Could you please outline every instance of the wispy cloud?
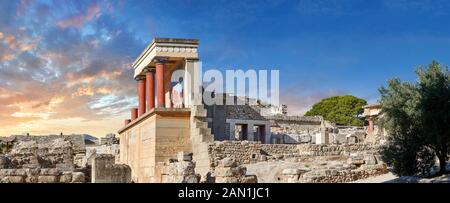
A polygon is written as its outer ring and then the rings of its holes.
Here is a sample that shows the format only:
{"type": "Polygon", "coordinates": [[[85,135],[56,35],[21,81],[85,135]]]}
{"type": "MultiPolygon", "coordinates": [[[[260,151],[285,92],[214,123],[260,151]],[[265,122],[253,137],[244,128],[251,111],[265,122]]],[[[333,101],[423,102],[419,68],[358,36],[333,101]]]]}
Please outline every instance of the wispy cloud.
{"type": "Polygon", "coordinates": [[[117,130],[111,127],[113,123],[118,123],[129,114],[127,110],[135,101],[135,87],[130,66],[132,60],[138,53],[143,46],[126,27],[126,25],[116,22],[111,14],[116,2],[102,1],[96,1],[86,4],[76,1],[57,1],[48,3],[37,1],[19,1],[7,5],[14,11],[0,14],[0,25],[3,19],[10,19],[0,32],[0,127],[0,135],[6,135],[25,132],[36,133],[58,133],[62,131],[69,133],[88,133],[99,136],[117,130]],[[103,102],[110,96],[121,97],[120,102],[103,102]],[[92,104],[102,104],[101,109],[91,108],[92,104]],[[89,32],[84,32],[87,24],[92,25],[89,32]],[[106,12],[101,13],[104,7],[106,12]],[[76,122],[71,124],[65,122],[76,122]]]}
{"type": "Polygon", "coordinates": [[[91,4],[84,13],[79,13],[71,16],[67,18],[61,20],[57,22],[57,25],[62,28],[73,27],[79,28],[83,26],[86,22],[93,20],[94,18],[98,18],[101,14],[99,5],[95,4],[91,4]]]}

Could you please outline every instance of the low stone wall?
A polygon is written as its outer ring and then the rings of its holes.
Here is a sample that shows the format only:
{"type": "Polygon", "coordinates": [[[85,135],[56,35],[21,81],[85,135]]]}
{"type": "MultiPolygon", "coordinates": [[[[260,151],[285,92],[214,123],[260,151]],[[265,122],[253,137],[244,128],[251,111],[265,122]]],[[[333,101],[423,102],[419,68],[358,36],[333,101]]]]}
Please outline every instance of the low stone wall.
{"type": "Polygon", "coordinates": [[[376,152],[379,147],[375,145],[365,144],[339,145],[324,145],[302,144],[263,144],[245,141],[224,141],[220,142],[215,142],[208,145],[208,154],[212,163],[211,165],[217,165],[216,161],[227,157],[232,158],[241,164],[258,163],[256,162],[271,160],[277,160],[289,158],[315,156],[348,156],[353,153],[364,152],[376,152]]]}
{"type": "Polygon", "coordinates": [[[85,148],[85,144],[84,135],[58,135],[36,136],[14,135],[8,137],[18,143],[23,142],[33,142],[40,146],[39,147],[40,149],[51,148],[55,149],[56,148],[61,147],[61,145],[55,143],[61,143],[61,139],[65,141],[70,142],[72,150],[76,153],[80,153],[84,152],[85,148]]]}
{"type": "MultiPolygon", "coordinates": [[[[48,143],[41,143],[37,141],[33,140],[27,141],[19,141],[13,146],[12,151],[5,155],[0,159],[8,159],[8,166],[0,166],[0,168],[55,168],[59,164],[66,164],[73,163],[74,159],[74,151],[72,141],[61,138],[51,139],[48,143]]],[[[7,162],[1,161],[5,163],[7,162]]]]}
{"type": "Polygon", "coordinates": [[[355,169],[327,169],[315,170],[311,171],[307,169],[285,169],[282,174],[280,178],[280,182],[287,183],[341,183],[350,182],[375,176],[387,173],[387,169],[385,164],[378,164],[376,165],[364,165],[359,168],[355,169]]]}
{"type": "Polygon", "coordinates": [[[128,165],[122,164],[115,164],[115,156],[108,154],[97,154],[92,161],[92,171],[91,178],[92,183],[131,183],[131,169],[128,165]]]}
{"type": "Polygon", "coordinates": [[[62,171],[58,169],[54,168],[50,169],[42,169],[36,168],[38,169],[0,169],[0,183],[85,183],[85,177],[84,173],[80,172],[62,171]]]}

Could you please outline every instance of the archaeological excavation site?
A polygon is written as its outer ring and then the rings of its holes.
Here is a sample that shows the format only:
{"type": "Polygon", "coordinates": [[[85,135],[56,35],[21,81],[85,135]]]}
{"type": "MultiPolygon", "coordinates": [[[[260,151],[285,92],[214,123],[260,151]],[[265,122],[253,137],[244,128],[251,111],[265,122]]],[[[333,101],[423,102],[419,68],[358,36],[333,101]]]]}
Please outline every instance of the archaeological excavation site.
{"type": "Polygon", "coordinates": [[[361,119],[367,124],[362,126],[339,125],[325,119],[321,116],[299,116],[290,114],[288,105],[272,105],[249,97],[211,92],[203,88],[198,75],[202,73],[198,51],[200,41],[193,39],[155,38],[132,64],[134,75],[130,75],[128,80],[135,80],[138,106],[130,110],[129,117],[124,119],[122,126],[112,126],[117,132],[100,139],[82,134],[64,134],[43,136],[25,135],[12,135],[8,137],[0,137],[0,183],[7,183],[347,183],[387,174],[389,169],[383,161],[379,152],[389,134],[377,121],[382,107],[378,104],[364,105],[361,119]],[[211,104],[204,101],[204,94],[223,100],[222,104],[211,104]],[[234,101],[231,105],[224,101],[234,101]]]}

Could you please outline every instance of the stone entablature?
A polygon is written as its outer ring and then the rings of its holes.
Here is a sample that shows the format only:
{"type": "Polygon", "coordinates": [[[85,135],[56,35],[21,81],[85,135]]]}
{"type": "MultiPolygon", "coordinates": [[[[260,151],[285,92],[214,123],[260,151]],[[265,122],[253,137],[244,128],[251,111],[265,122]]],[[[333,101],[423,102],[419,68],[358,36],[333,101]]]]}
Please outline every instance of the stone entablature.
{"type": "Polygon", "coordinates": [[[382,105],[380,104],[370,104],[372,105],[367,105],[363,107],[364,109],[363,116],[366,117],[366,118],[368,122],[368,127],[367,132],[368,134],[372,134],[374,133],[375,125],[375,119],[380,116],[382,105]]]}
{"type": "Polygon", "coordinates": [[[154,108],[144,114],[140,117],[139,117],[132,121],[130,123],[118,130],[119,135],[120,134],[138,124],[150,117],[156,114],[166,116],[189,116],[191,111],[190,108],[169,108],[171,109],[165,108],[154,108]]]}
{"type": "Polygon", "coordinates": [[[381,104],[370,104],[372,105],[367,105],[363,107],[364,109],[363,116],[367,117],[374,116],[378,116],[380,114],[382,106],[381,104]]]}
{"type": "Polygon", "coordinates": [[[198,46],[199,42],[195,39],[185,39],[163,38],[155,38],[152,42],[140,55],[135,61],[132,65],[135,71],[134,78],[141,74],[141,73],[150,63],[150,66],[154,65],[153,59],[157,57],[170,57],[175,58],[194,59],[198,59],[198,46]]]}

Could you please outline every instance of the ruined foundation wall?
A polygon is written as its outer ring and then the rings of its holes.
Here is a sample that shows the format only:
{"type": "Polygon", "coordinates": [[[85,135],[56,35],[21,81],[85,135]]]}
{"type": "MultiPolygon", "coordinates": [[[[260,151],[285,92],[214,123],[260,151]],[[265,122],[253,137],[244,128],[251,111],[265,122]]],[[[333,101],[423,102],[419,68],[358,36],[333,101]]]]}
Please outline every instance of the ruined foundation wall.
{"type": "Polygon", "coordinates": [[[341,183],[350,182],[375,176],[387,173],[387,169],[385,164],[377,164],[375,165],[364,165],[357,169],[347,169],[343,170],[331,169],[325,169],[313,171],[307,171],[299,169],[285,169],[280,177],[280,182],[287,183],[341,183]]]}
{"type": "Polygon", "coordinates": [[[377,151],[377,146],[368,144],[337,145],[324,145],[302,144],[262,144],[245,141],[225,141],[221,142],[215,142],[208,145],[208,155],[213,166],[214,161],[227,157],[233,158],[234,159],[241,164],[246,164],[269,160],[272,159],[282,159],[295,157],[316,156],[337,156],[344,155],[348,156],[352,153],[361,152],[373,152],[377,151]]]}
{"type": "Polygon", "coordinates": [[[0,183],[85,183],[85,176],[83,172],[62,171],[58,169],[54,168],[48,169],[50,168],[42,169],[36,168],[38,169],[0,169],[0,183]]]}

